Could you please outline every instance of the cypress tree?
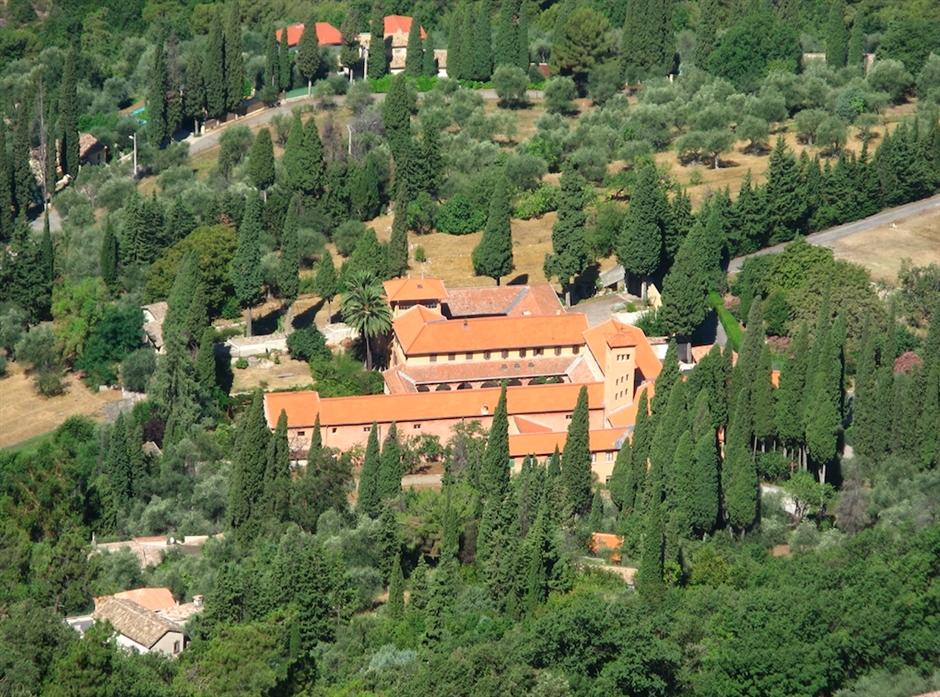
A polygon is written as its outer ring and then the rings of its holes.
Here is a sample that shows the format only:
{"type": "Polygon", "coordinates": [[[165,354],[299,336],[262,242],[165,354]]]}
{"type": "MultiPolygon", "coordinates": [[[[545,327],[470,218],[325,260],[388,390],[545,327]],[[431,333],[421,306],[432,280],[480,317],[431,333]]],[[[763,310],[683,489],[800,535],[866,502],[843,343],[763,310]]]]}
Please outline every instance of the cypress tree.
{"type": "Polygon", "coordinates": [[[245,86],[245,73],[242,52],[241,21],[238,3],[230,3],[225,20],[224,31],[224,66],[226,105],[229,110],[236,110],[241,103],[244,96],[245,86]]]}
{"type": "Polygon", "coordinates": [[[421,189],[434,196],[437,192],[440,184],[444,177],[444,166],[439,133],[428,121],[423,128],[419,151],[420,156],[419,161],[422,167],[421,178],[421,189]]]}
{"type": "Polygon", "coordinates": [[[31,166],[30,125],[32,116],[25,105],[21,104],[14,112],[14,124],[13,141],[11,150],[13,185],[14,219],[21,217],[25,218],[35,197],[36,183],[31,166]]]}
{"type": "Polygon", "coordinates": [[[338,292],[339,282],[332,256],[329,250],[325,250],[318,264],[317,273],[314,283],[316,293],[329,305],[338,292]]]}
{"type": "Polygon", "coordinates": [[[586,217],[584,212],[585,198],[585,182],[581,175],[572,170],[565,170],[561,176],[559,201],[557,218],[552,228],[552,253],[545,256],[544,269],[546,277],[558,279],[565,291],[566,305],[570,306],[573,281],[587,268],[590,260],[589,249],[584,232],[586,217]]]}
{"type": "Polygon", "coordinates": [[[322,144],[316,120],[312,118],[305,124],[304,135],[302,164],[305,168],[302,191],[307,194],[316,197],[323,195],[326,179],[326,171],[322,144]]]}
{"type": "Polygon", "coordinates": [[[357,509],[374,518],[378,511],[380,499],[378,486],[381,463],[377,424],[373,423],[368,440],[359,479],[357,501],[357,509]]]}
{"type": "Polygon", "coordinates": [[[525,7],[520,1],[520,6],[518,16],[518,21],[516,27],[516,45],[518,53],[517,60],[517,65],[528,73],[530,65],[529,48],[528,21],[525,7]]]}
{"type": "Polygon", "coordinates": [[[505,176],[501,176],[496,183],[491,200],[488,218],[480,242],[474,249],[472,255],[474,273],[479,276],[486,276],[495,280],[498,287],[502,276],[508,275],[514,269],[510,220],[510,205],[508,183],[505,176]]]}
{"type": "Polygon", "coordinates": [[[409,608],[418,611],[423,611],[427,607],[429,592],[428,566],[422,553],[412,573],[410,579],[410,589],[409,608]]]}
{"type": "Polygon", "coordinates": [[[662,499],[662,484],[657,476],[651,484],[651,492],[650,499],[644,522],[644,526],[639,567],[636,576],[635,584],[637,589],[643,596],[655,599],[663,593],[664,587],[663,582],[665,554],[665,542],[664,517],[662,499]]]}
{"type": "Polygon", "coordinates": [[[653,423],[650,419],[647,392],[643,391],[640,396],[638,404],[637,415],[631,442],[631,464],[624,489],[623,500],[623,509],[628,512],[636,510],[640,507],[642,493],[645,488],[649,451],[653,434],[653,423]]]}
{"type": "Polygon", "coordinates": [[[682,244],[691,231],[696,220],[692,210],[691,200],[684,188],[677,193],[668,207],[667,214],[664,223],[664,267],[671,267],[682,244]]]}
{"type": "Polygon", "coordinates": [[[826,61],[829,66],[838,69],[846,66],[848,35],[844,20],[845,8],[844,0],[835,0],[830,3],[826,29],[826,61]]]}
{"type": "Polygon", "coordinates": [[[60,90],[59,121],[59,134],[60,138],[59,151],[60,166],[63,172],[74,178],[78,175],[80,154],[78,126],[77,70],[80,62],[77,48],[73,45],[69,51],[65,61],[60,90]]]}
{"type": "Polygon", "coordinates": [[[288,188],[295,192],[303,192],[304,174],[303,168],[305,164],[303,160],[304,130],[300,112],[295,111],[285,148],[282,161],[284,166],[288,188]]]}
{"type": "Polygon", "coordinates": [[[725,457],[721,474],[722,491],[726,520],[734,530],[743,532],[751,527],[757,518],[759,499],[759,489],[756,469],[750,448],[750,431],[748,413],[749,407],[747,390],[741,390],[737,397],[736,406],[727,431],[725,446],[725,457]]]}
{"type": "Polygon", "coordinates": [[[100,269],[102,278],[109,289],[113,291],[117,288],[119,252],[117,239],[115,235],[109,218],[106,222],[99,258],[100,269]]]}
{"type": "Polygon", "coordinates": [[[265,62],[264,85],[277,93],[281,92],[280,77],[281,75],[279,62],[280,56],[279,45],[276,34],[272,26],[268,32],[269,39],[266,42],[265,62]]]}
{"type": "Polygon", "coordinates": [[[263,500],[267,508],[267,516],[276,521],[283,522],[287,520],[289,511],[291,478],[290,465],[290,452],[287,431],[287,416],[285,411],[281,410],[273,436],[269,440],[264,478],[264,491],[263,500]]]}
{"type": "Polygon", "coordinates": [[[469,71],[466,64],[469,57],[469,39],[470,35],[466,28],[471,25],[470,14],[471,10],[467,2],[463,0],[457,6],[454,12],[448,34],[447,73],[452,79],[459,80],[469,79],[469,71]]]}
{"type": "Polygon", "coordinates": [[[203,330],[195,360],[195,376],[202,393],[208,402],[213,396],[217,387],[215,352],[216,332],[213,327],[209,326],[203,330]]]}
{"type": "Polygon", "coordinates": [[[818,361],[808,383],[809,387],[805,428],[808,455],[815,466],[821,482],[825,480],[827,467],[836,459],[839,432],[841,421],[838,409],[838,395],[834,395],[834,386],[838,386],[841,367],[834,353],[832,342],[831,330],[820,339],[816,339],[819,346],[818,361]]]}
{"type": "Polygon", "coordinates": [[[770,347],[764,343],[761,353],[757,370],[754,377],[751,400],[753,413],[754,433],[756,439],[762,442],[764,449],[768,443],[773,440],[776,434],[774,404],[774,390],[771,380],[771,372],[772,368],[770,347]]]}
{"type": "Polygon", "coordinates": [[[635,492],[627,489],[632,483],[631,469],[632,465],[632,449],[630,440],[625,438],[619,449],[608,485],[608,489],[612,500],[619,510],[626,512],[632,505],[635,492]]]}
{"type": "Polygon", "coordinates": [[[859,8],[854,19],[848,41],[847,50],[847,65],[856,67],[860,66],[864,58],[865,47],[864,22],[864,12],[859,8]]]}
{"type": "Polygon", "coordinates": [[[472,51],[472,79],[484,82],[489,80],[492,74],[492,66],[491,27],[489,2],[481,2],[478,8],[473,28],[472,51]]]}
{"type": "Polygon", "coordinates": [[[508,434],[508,415],[506,401],[506,388],[505,383],[501,389],[497,405],[494,411],[486,446],[483,457],[481,477],[481,494],[484,499],[493,498],[497,500],[501,500],[508,486],[510,462],[508,434]]]}
{"type": "Polygon", "coordinates": [[[807,387],[806,381],[807,375],[809,346],[808,331],[805,323],[800,326],[792,345],[792,355],[785,363],[781,371],[779,391],[776,393],[777,401],[775,412],[777,433],[786,448],[794,448],[801,447],[804,441],[803,430],[803,408],[807,387]]]}
{"type": "Polygon", "coordinates": [[[547,506],[547,512],[553,522],[559,522],[565,503],[565,495],[564,486],[561,475],[561,454],[556,444],[552,455],[547,459],[545,470],[545,478],[543,499],[547,506]]]}
{"type": "Polygon", "coordinates": [[[279,56],[278,60],[279,76],[279,88],[283,91],[288,91],[292,85],[292,78],[293,58],[289,48],[287,31],[286,26],[282,31],[279,47],[279,56]]]}
{"type": "Polygon", "coordinates": [[[418,21],[414,19],[409,30],[406,49],[406,59],[404,72],[406,76],[415,78],[421,76],[424,71],[424,50],[420,33],[420,25],[418,21]]]}
{"type": "Polygon", "coordinates": [[[251,307],[262,300],[263,282],[261,263],[261,239],[262,233],[261,202],[257,194],[252,193],[248,197],[243,218],[238,230],[237,246],[231,269],[232,281],[239,304],[248,310],[247,323],[247,332],[250,337],[252,329],[251,307]]]}
{"type": "Polygon", "coordinates": [[[392,277],[402,277],[407,273],[409,262],[409,250],[407,228],[407,205],[405,197],[400,194],[396,203],[393,220],[392,229],[387,251],[387,276],[392,277]]]}
{"type": "Polygon", "coordinates": [[[714,431],[709,431],[701,434],[696,443],[691,464],[689,522],[692,530],[695,534],[702,535],[710,534],[714,530],[720,509],[720,485],[718,453],[714,431]]]}
{"type": "Polygon", "coordinates": [[[568,507],[573,514],[581,516],[589,512],[592,495],[592,481],[591,454],[589,444],[589,410],[587,390],[583,385],[579,392],[578,399],[569,424],[565,446],[562,453],[561,474],[564,485],[568,507]]]}
{"type": "Polygon", "coordinates": [[[674,50],[672,23],[672,0],[638,0],[627,5],[623,35],[628,38],[622,48],[625,67],[628,80],[638,81],[649,77],[665,75],[671,67],[674,50]]]}
{"type": "Polygon", "coordinates": [[[379,187],[379,177],[373,158],[367,158],[364,163],[358,166],[354,164],[350,165],[351,172],[349,186],[350,205],[351,211],[355,219],[364,221],[373,219],[380,212],[381,202],[379,187]]]}
{"type": "Polygon", "coordinates": [[[313,458],[320,453],[323,447],[322,442],[321,426],[319,413],[318,412],[312,432],[311,437],[311,442],[308,455],[309,458],[313,458]]]}
{"type": "Polygon", "coordinates": [[[268,443],[271,436],[265,421],[262,395],[260,391],[256,391],[250,406],[240,419],[234,452],[232,474],[230,479],[229,510],[229,519],[238,541],[244,543],[252,541],[260,531],[263,510],[264,479],[267,463],[268,443]]]}
{"type": "Polygon", "coordinates": [[[167,118],[168,114],[167,86],[168,80],[168,73],[164,41],[162,37],[156,43],[150,72],[146,106],[147,110],[147,125],[152,141],[161,147],[168,141],[171,134],[167,118]]]}
{"type": "MultiPolygon", "coordinates": [[[[748,314],[748,320],[737,363],[733,370],[731,386],[731,399],[736,404],[737,395],[742,391],[750,392],[755,380],[764,343],[763,304],[758,300],[754,300],[748,314]]],[[[753,424],[748,416],[748,423],[753,424]]],[[[747,430],[751,430],[750,424],[747,430]]]]}
{"type": "Polygon", "coordinates": [[[719,27],[719,19],[722,6],[720,0],[704,0],[700,6],[700,22],[696,36],[695,52],[694,56],[696,65],[703,68],[708,67],[708,58],[715,46],[719,27]]]}
{"type": "Polygon", "coordinates": [[[193,120],[192,127],[194,131],[198,132],[200,120],[205,117],[207,106],[207,89],[204,74],[204,64],[205,56],[201,56],[194,51],[190,53],[184,68],[184,78],[183,109],[184,113],[193,120]]]}
{"type": "Polygon", "coordinates": [[[671,471],[676,445],[683,431],[689,429],[689,420],[686,408],[686,383],[679,381],[672,387],[666,407],[660,414],[654,414],[655,431],[649,448],[649,458],[651,465],[649,479],[654,482],[658,479],[664,495],[672,502],[678,484],[677,479],[671,471]]]}
{"type": "Polygon", "coordinates": [[[518,65],[519,61],[520,49],[519,23],[521,19],[521,0],[502,0],[498,16],[495,39],[493,49],[494,65],[518,65]]]}
{"type": "Polygon", "coordinates": [[[659,183],[659,177],[653,161],[646,161],[638,167],[636,183],[630,203],[616,247],[617,258],[626,272],[640,279],[642,284],[642,295],[645,300],[647,282],[660,266],[663,246],[663,222],[666,210],[666,201],[659,183]]]}
{"type": "Polygon", "coordinates": [[[667,404],[673,387],[680,379],[680,374],[678,358],[678,350],[676,342],[673,338],[667,346],[661,370],[655,381],[655,389],[651,409],[654,414],[667,404]]]}
{"type": "Polygon", "coordinates": [[[208,116],[212,118],[218,118],[225,114],[227,108],[225,72],[225,40],[223,33],[220,12],[216,11],[215,16],[210,22],[208,38],[206,46],[206,56],[203,65],[203,71],[206,93],[206,104],[208,116]]]}
{"type": "Polygon", "coordinates": [[[373,17],[371,21],[371,36],[367,59],[367,77],[373,79],[379,79],[388,73],[388,62],[384,32],[384,19],[379,11],[373,17]]]}
{"type": "Polygon", "coordinates": [[[398,436],[396,424],[392,423],[388,430],[382,447],[377,487],[380,500],[396,498],[401,494],[402,464],[402,451],[398,436]]]}
{"type": "Polygon", "coordinates": [[[404,581],[401,564],[400,553],[395,559],[392,565],[392,571],[389,583],[389,589],[387,606],[389,617],[393,620],[398,621],[403,617],[404,611],[404,581]]]}
{"type": "Polygon", "coordinates": [[[382,505],[379,520],[378,550],[379,565],[384,581],[390,582],[393,572],[393,567],[401,552],[401,543],[398,522],[392,507],[388,505],[382,505]]]}
{"type": "Polygon", "coordinates": [[[133,496],[133,479],[132,469],[126,436],[125,414],[119,414],[111,430],[110,440],[105,463],[105,469],[107,473],[112,496],[119,509],[123,509],[133,496]]]}
{"type": "Polygon", "coordinates": [[[389,91],[383,106],[383,122],[387,139],[397,166],[400,166],[404,147],[411,144],[410,103],[406,79],[401,75],[396,75],[392,80],[389,91]]]}
{"type": "Polygon", "coordinates": [[[437,61],[435,57],[434,50],[430,35],[428,35],[423,43],[422,61],[421,74],[425,76],[433,77],[438,75],[437,61]]]}
{"type": "MultiPolygon", "coordinates": [[[[915,460],[922,469],[926,470],[936,467],[940,458],[940,363],[934,365],[926,372],[921,412],[916,424],[915,455],[915,460]]],[[[936,313],[932,323],[938,322],[936,313]]]]}
{"type": "Polygon", "coordinates": [[[11,237],[13,226],[13,168],[11,159],[7,149],[6,128],[1,128],[0,133],[0,242],[4,242],[11,237]]]}
{"type": "Polygon", "coordinates": [[[267,199],[267,191],[275,182],[275,167],[273,147],[270,130],[266,128],[261,128],[256,136],[248,156],[248,162],[247,173],[253,185],[262,192],[266,202],[267,199]]]}
{"type": "Polygon", "coordinates": [[[305,26],[298,45],[296,60],[297,66],[301,74],[307,81],[307,93],[310,94],[313,79],[316,75],[320,67],[320,58],[319,45],[315,27],[315,22],[312,18],[305,26]]]}
{"type": "Polygon", "coordinates": [[[694,471],[693,442],[690,429],[686,429],[680,435],[675,444],[673,456],[668,468],[669,478],[673,480],[672,487],[673,491],[672,500],[668,502],[672,510],[671,520],[675,528],[675,536],[688,536],[691,529],[694,503],[693,502],[694,471]]]}
{"type": "Polygon", "coordinates": [[[716,272],[720,272],[719,268],[712,268],[712,259],[708,258],[704,226],[698,221],[679,249],[675,262],[663,282],[660,316],[670,333],[684,337],[690,337],[704,320],[707,313],[707,296],[712,287],[716,272]]]}

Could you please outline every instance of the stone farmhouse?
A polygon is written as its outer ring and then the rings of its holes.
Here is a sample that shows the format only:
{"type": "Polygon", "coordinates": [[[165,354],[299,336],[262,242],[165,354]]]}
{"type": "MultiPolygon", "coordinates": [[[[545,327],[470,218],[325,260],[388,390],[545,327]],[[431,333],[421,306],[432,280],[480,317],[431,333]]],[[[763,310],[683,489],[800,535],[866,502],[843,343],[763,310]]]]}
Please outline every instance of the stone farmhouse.
{"type": "Polygon", "coordinates": [[[601,482],[611,475],[616,454],[634,426],[639,398],[644,391],[650,396],[662,363],[642,330],[612,318],[591,328],[584,314],[565,312],[549,284],[448,290],[438,278],[408,278],[386,282],[385,293],[394,313],[389,366],[385,373],[385,395],[324,398],[314,391],[266,393],[265,410],[268,425],[273,429],[283,409],[287,416],[292,452],[306,453],[318,418],[322,445],[343,450],[365,444],[374,421],[383,435],[393,422],[403,437],[431,434],[446,442],[457,424],[477,420],[485,429],[490,426],[502,383],[506,382],[511,456],[517,465],[529,454],[543,458],[564,447],[568,424],[582,386],[587,388],[593,470],[601,482]]]}

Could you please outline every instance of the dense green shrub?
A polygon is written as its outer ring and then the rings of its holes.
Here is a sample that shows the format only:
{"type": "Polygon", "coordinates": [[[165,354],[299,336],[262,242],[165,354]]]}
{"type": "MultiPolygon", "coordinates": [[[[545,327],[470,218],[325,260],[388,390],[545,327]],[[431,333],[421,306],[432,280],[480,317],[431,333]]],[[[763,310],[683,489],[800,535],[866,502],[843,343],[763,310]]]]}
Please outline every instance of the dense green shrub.
{"type": "Polygon", "coordinates": [[[121,363],[121,377],[123,385],[127,390],[138,392],[145,392],[148,382],[156,367],[156,354],[151,348],[142,348],[129,353],[121,363]]]}
{"type": "Polygon", "coordinates": [[[458,192],[452,197],[439,207],[437,214],[437,229],[442,232],[459,235],[475,232],[482,229],[486,221],[486,214],[484,210],[473,204],[465,194],[458,192]]]}
{"type": "Polygon", "coordinates": [[[550,211],[556,210],[558,203],[559,189],[550,185],[543,185],[532,191],[523,192],[515,202],[513,217],[526,220],[540,217],[550,211]]]}
{"type": "Polygon", "coordinates": [[[328,360],[331,356],[331,351],[327,348],[325,337],[314,326],[294,331],[287,338],[287,349],[293,359],[309,362],[318,359],[324,359],[328,360]]]}

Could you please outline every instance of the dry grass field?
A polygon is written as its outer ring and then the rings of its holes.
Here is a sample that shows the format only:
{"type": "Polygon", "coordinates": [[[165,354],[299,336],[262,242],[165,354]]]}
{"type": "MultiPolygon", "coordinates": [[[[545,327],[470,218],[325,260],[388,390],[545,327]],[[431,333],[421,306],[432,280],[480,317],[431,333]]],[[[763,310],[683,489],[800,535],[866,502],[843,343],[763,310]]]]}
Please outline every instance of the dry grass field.
{"type": "Polygon", "coordinates": [[[17,363],[9,363],[7,376],[0,379],[0,447],[8,447],[53,430],[70,416],[83,415],[98,419],[103,418],[103,405],[121,398],[121,391],[91,392],[73,375],[66,376],[66,393],[57,397],[43,397],[36,392],[31,379],[17,363]]]}
{"type": "Polygon", "coordinates": [[[305,362],[292,359],[285,355],[280,355],[278,364],[273,364],[269,361],[265,361],[260,365],[251,365],[245,369],[233,369],[234,379],[232,387],[232,393],[240,393],[249,392],[257,388],[276,390],[308,385],[313,382],[309,365],[305,362]]]}
{"type": "Polygon", "coordinates": [[[834,249],[835,256],[864,266],[871,272],[873,279],[891,284],[895,283],[902,259],[910,259],[914,265],[921,266],[933,263],[940,264],[940,210],[935,209],[872,230],[858,233],[825,245],[834,249]]]}

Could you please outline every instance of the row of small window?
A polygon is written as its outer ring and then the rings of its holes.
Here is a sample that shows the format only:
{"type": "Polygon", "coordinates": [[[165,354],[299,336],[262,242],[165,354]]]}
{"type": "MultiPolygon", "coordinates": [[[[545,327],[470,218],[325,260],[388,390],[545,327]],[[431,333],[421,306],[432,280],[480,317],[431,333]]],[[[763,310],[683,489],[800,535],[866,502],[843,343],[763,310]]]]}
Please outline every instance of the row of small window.
{"type": "MultiPolygon", "coordinates": [[[[532,355],[536,357],[544,355],[544,348],[536,348],[532,350],[532,355]]],[[[494,352],[486,351],[482,353],[484,361],[492,359],[494,352]]],[[[554,347],[553,351],[555,356],[561,356],[565,347],[554,347]]],[[[499,353],[503,359],[509,359],[511,351],[507,350],[503,350],[499,353]]],[[[525,358],[528,356],[528,349],[519,349],[519,358],[525,358]]],[[[476,354],[468,351],[465,355],[465,360],[473,360],[476,354]]],[[[448,361],[456,361],[456,353],[450,353],[446,355],[448,361]]],[[[429,359],[432,363],[438,361],[438,354],[430,354],[429,359]]],[[[576,346],[571,346],[572,353],[577,353],[580,348],[576,346]]]]}
{"type": "Polygon", "coordinates": [[[615,360],[619,362],[625,361],[630,359],[630,354],[629,352],[625,352],[623,353],[617,353],[616,356],[615,360]]]}
{"type": "MultiPolygon", "coordinates": [[[[615,455],[614,451],[604,452],[605,460],[606,462],[610,462],[614,461],[615,455]]],[[[597,460],[597,453],[591,453],[591,462],[596,464],[597,460]]]]}
{"type": "MultiPolygon", "coordinates": [[[[422,424],[418,423],[412,424],[412,430],[419,430],[422,428],[422,424]]],[[[371,426],[363,426],[362,431],[367,433],[371,431],[371,426]]],[[[306,435],[306,431],[298,431],[297,434],[299,437],[303,437],[306,435]]],[[[337,431],[337,427],[331,427],[330,432],[335,434],[337,431]]]]}

